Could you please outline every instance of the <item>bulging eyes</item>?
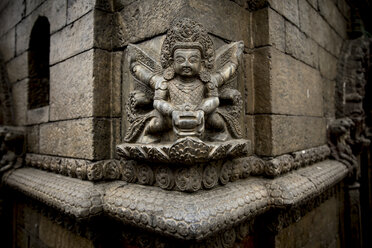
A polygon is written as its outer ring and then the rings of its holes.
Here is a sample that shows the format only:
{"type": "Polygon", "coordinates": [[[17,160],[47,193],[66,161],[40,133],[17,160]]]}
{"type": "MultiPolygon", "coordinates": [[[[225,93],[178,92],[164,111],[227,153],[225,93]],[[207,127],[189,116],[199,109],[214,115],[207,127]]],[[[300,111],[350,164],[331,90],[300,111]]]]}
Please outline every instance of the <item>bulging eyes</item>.
{"type": "Polygon", "coordinates": [[[185,58],[181,57],[177,57],[175,61],[178,63],[184,63],[185,62],[185,58]]]}
{"type": "Polygon", "coordinates": [[[199,60],[199,58],[197,57],[191,57],[189,60],[190,63],[197,63],[199,60]]]}

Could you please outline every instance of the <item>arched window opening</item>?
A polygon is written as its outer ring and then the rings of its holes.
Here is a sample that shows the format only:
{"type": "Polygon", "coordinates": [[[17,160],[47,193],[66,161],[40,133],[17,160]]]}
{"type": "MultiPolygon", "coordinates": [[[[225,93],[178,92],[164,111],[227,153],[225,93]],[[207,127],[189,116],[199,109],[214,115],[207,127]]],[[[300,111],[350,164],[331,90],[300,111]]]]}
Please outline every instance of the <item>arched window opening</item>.
{"type": "Polygon", "coordinates": [[[28,65],[29,75],[28,98],[28,109],[33,109],[49,105],[49,62],[50,40],[50,25],[48,19],[40,16],[36,21],[31,32],[30,42],[29,42],[28,65]]]}

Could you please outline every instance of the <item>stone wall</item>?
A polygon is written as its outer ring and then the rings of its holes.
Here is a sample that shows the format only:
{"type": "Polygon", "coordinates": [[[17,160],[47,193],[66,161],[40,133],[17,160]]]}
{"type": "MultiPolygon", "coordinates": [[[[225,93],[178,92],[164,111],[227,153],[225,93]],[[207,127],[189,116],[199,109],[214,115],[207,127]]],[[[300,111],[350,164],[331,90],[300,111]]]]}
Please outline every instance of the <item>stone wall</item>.
{"type": "MultiPolygon", "coordinates": [[[[245,45],[239,87],[244,97],[244,136],[252,141],[252,147],[255,154],[264,157],[273,157],[326,144],[326,124],[335,117],[335,81],[342,43],[347,39],[348,24],[350,20],[350,10],[346,0],[280,0],[256,1],[234,0],[83,0],[3,0],[0,4],[0,49],[12,88],[15,122],[16,126],[27,126],[27,148],[29,153],[42,154],[59,157],[84,159],[92,161],[115,158],[115,146],[121,142],[127,127],[125,122],[126,116],[124,110],[132,79],[126,59],[126,50],[129,43],[133,43],[144,49],[159,49],[168,27],[175,17],[192,17],[206,27],[217,48],[232,41],[243,40],[245,45]],[[50,97],[48,106],[32,110],[28,110],[28,45],[32,28],[39,15],[46,16],[50,23],[50,97]]],[[[273,239],[272,247],[313,247],[316,241],[323,247],[339,247],[343,239],[339,233],[342,199],[334,196],[304,216],[269,238],[273,239]]],[[[71,246],[94,247],[92,241],[58,225],[35,210],[21,203],[16,203],[14,209],[14,238],[18,247],[37,247],[71,246]]],[[[241,243],[248,247],[254,247],[261,234],[252,232],[241,243]]]]}
{"type": "Polygon", "coordinates": [[[2,25],[0,29],[0,47],[12,87],[14,103],[15,125],[28,125],[28,152],[94,160],[112,157],[110,131],[116,127],[118,121],[107,117],[119,116],[117,108],[111,108],[111,94],[121,91],[113,89],[111,65],[116,58],[115,54],[107,51],[105,45],[100,42],[104,28],[101,24],[106,17],[102,18],[102,11],[110,11],[110,5],[97,3],[97,10],[95,6],[95,1],[75,1],[33,0],[21,1],[2,1],[0,12],[2,25]],[[50,91],[49,106],[30,110],[27,105],[28,77],[28,48],[31,31],[39,15],[48,18],[50,25],[50,91]]]}
{"type": "Polygon", "coordinates": [[[350,10],[345,0],[333,1],[309,1],[305,0],[295,1],[285,0],[287,1],[268,1],[268,7],[252,12],[251,52],[247,56],[253,76],[249,82],[254,90],[254,108],[249,114],[255,126],[261,128],[255,128],[255,150],[258,155],[273,156],[326,143],[326,128],[327,120],[335,117],[334,97],[337,63],[343,41],[347,38],[347,24],[349,20],[350,10]]]}

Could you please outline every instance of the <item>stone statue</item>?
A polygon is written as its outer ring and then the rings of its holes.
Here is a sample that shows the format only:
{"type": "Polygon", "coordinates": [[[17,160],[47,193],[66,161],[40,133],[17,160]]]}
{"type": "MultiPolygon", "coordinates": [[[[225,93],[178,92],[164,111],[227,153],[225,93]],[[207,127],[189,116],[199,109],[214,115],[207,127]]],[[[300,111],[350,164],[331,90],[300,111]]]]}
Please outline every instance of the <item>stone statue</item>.
{"type": "MultiPolygon", "coordinates": [[[[174,162],[169,156],[172,144],[178,157],[184,152],[180,151],[187,147],[198,147],[194,152],[199,153],[205,152],[204,159],[220,158],[210,154],[210,150],[226,145],[224,149],[230,150],[232,144],[244,149],[247,141],[241,140],[242,134],[239,122],[242,106],[241,95],[232,82],[236,75],[244,45],[242,41],[224,45],[215,52],[212,41],[201,24],[186,18],[174,22],[168,32],[162,45],[161,54],[161,63],[159,63],[137,46],[130,44],[128,50],[131,72],[136,82],[135,90],[130,93],[126,109],[129,125],[124,141],[124,146],[119,146],[118,153],[128,158],[149,158],[147,150],[164,157],[158,161],[174,162]],[[167,148],[159,148],[159,144],[167,146],[167,148]],[[136,144],[141,145],[141,149],[136,146],[128,144],[136,144]]],[[[191,162],[196,160],[191,158],[191,162]]]]}

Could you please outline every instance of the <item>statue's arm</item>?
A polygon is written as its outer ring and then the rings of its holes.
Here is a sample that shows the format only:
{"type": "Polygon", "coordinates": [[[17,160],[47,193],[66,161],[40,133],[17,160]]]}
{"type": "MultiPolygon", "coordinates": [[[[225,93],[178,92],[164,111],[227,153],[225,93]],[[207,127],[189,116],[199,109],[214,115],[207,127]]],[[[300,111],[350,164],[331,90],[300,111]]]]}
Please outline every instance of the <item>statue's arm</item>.
{"type": "Polygon", "coordinates": [[[201,110],[204,111],[205,114],[208,114],[214,111],[219,105],[218,91],[216,86],[215,83],[217,82],[211,82],[206,84],[207,93],[206,91],[206,97],[198,107],[197,110],[201,110]]]}
{"type": "Polygon", "coordinates": [[[132,71],[134,76],[140,81],[147,84],[153,89],[155,89],[157,84],[160,84],[163,80],[164,82],[164,78],[160,75],[151,71],[151,70],[144,66],[138,63],[133,63],[132,66],[132,71]]]}
{"type": "Polygon", "coordinates": [[[167,82],[162,82],[157,85],[155,91],[153,107],[161,113],[162,115],[167,116],[172,116],[172,113],[174,109],[174,106],[165,99],[167,99],[168,91],[167,82]]]}
{"type": "Polygon", "coordinates": [[[235,73],[238,67],[238,64],[233,62],[229,62],[222,67],[222,68],[215,73],[212,74],[212,76],[217,82],[218,86],[220,86],[225,82],[229,80],[235,73]]]}

